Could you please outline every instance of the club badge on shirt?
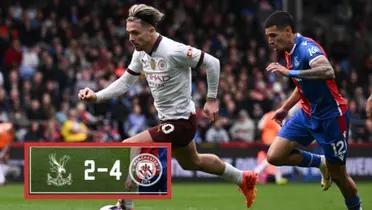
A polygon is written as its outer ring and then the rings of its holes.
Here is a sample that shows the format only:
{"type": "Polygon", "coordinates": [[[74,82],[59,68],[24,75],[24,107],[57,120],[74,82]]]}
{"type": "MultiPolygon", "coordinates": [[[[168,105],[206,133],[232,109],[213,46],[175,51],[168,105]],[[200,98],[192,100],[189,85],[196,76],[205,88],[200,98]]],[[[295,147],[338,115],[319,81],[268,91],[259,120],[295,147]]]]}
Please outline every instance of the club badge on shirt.
{"type": "Polygon", "coordinates": [[[156,62],[152,57],[150,61],[150,65],[153,71],[154,69],[155,71],[156,66],[156,62]]]}
{"type": "Polygon", "coordinates": [[[166,59],[160,58],[158,61],[158,68],[161,70],[165,70],[167,68],[167,64],[165,60],[166,59]]]}

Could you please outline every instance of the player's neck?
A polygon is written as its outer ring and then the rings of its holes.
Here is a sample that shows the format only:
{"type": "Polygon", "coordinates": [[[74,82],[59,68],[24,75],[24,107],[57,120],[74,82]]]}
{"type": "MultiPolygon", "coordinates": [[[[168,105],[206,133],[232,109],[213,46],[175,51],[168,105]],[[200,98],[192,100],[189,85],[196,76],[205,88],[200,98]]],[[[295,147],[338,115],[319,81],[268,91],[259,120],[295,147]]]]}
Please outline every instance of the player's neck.
{"type": "Polygon", "coordinates": [[[145,50],[146,53],[151,53],[156,43],[158,38],[160,35],[159,33],[155,33],[152,37],[151,41],[150,39],[150,44],[148,46],[145,50]]]}

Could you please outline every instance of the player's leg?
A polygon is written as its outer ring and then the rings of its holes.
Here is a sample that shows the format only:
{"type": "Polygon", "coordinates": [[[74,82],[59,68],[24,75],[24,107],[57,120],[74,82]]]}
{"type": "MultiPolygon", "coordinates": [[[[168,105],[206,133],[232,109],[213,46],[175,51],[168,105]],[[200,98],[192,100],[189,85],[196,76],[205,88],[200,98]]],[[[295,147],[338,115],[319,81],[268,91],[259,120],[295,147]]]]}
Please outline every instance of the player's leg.
{"type": "Polygon", "coordinates": [[[267,161],[271,164],[276,166],[285,165],[296,165],[300,164],[300,163],[303,158],[300,152],[296,149],[298,145],[295,141],[291,141],[285,138],[278,136],[274,139],[274,140],[272,144],[270,146],[267,155],[267,161]]]}
{"type": "Polygon", "coordinates": [[[347,155],[347,145],[349,126],[349,121],[348,112],[345,115],[325,120],[322,121],[322,129],[317,136],[317,139],[324,151],[326,159],[327,164],[326,164],[331,176],[331,178],[336,184],[340,190],[345,200],[345,204],[349,210],[357,210],[361,209],[361,202],[357,192],[357,188],[355,183],[352,178],[348,175],[345,167],[347,155]]]}
{"type": "Polygon", "coordinates": [[[288,179],[283,177],[282,173],[279,167],[276,167],[275,170],[275,180],[276,184],[281,185],[287,184],[288,183],[288,179]]]}
{"type": "Polygon", "coordinates": [[[340,190],[345,200],[346,207],[350,210],[357,210],[361,209],[361,202],[357,192],[357,187],[355,183],[351,177],[347,174],[346,167],[343,165],[335,164],[328,161],[327,162],[327,166],[330,172],[332,179],[336,184],[340,190]]]}
{"type": "Polygon", "coordinates": [[[294,141],[278,136],[274,141],[270,147],[268,153],[268,162],[276,166],[288,165],[292,166],[309,167],[320,167],[321,163],[321,156],[310,152],[298,149],[297,148],[299,144],[294,141]]]}
{"type": "Polygon", "coordinates": [[[134,204],[132,200],[129,200],[119,199],[115,205],[107,205],[101,208],[100,210],[134,210],[134,204]]]}
{"type": "Polygon", "coordinates": [[[226,180],[234,183],[238,185],[243,193],[246,199],[246,204],[248,208],[252,206],[256,196],[256,191],[255,186],[257,177],[254,172],[246,171],[242,171],[234,167],[230,164],[223,161],[217,156],[213,154],[201,154],[197,152],[196,147],[194,141],[191,141],[187,146],[174,149],[173,151],[173,155],[184,170],[197,170],[216,175],[220,176],[226,180]]]}
{"type": "MultiPolygon", "coordinates": [[[[272,144],[269,149],[267,158],[269,163],[277,166],[286,165],[305,167],[317,167],[321,169],[325,168],[326,169],[325,164],[324,157],[304,150],[297,149],[298,145],[303,145],[305,146],[311,143],[314,139],[313,135],[309,132],[307,127],[309,122],[302,110],[300,110],[285,124],[272,144]]],[[[322,170],[321,170],[324,177],[326,177],[329,179],[323,179],[325,184],[326,189],[328,189],[330,185],[330,179],[326,170],[322,170]]]]}
{"type": "MultiPolygon", "coordinates": [[[[183,147],[176,148],[172,151],[173,155],[177,160],[181,167],[185,170],[199,170],[208,173],[218,175],[222,175],[224,171],[225,167],[225,163],[217,156],[213,154],[199,154],[196,149],[195,142],[191,141],[187,146],[183,147]]],[[[234,177],[236,182],[241,182],[242,173],[240,170],[238,174],[237,172],[234,177]]]]}
{"type": "Polygon", "coordinates": [[[153,142],[153,139],[151,135],[150,134],[149,130],[144,130],[146,131],[143,131],[135,135],[124,140],[123,141],[123,142],[128,143],[149,143],[153,142]]]}
{"type": "MultiPolygon", "coordinates": [[[[153,142],[152,136],[150,134],[148,130],[146,130],[137,134],[122,141],[124,143],[149,143],[153,142]]],[[[119,199],[116,204],[113,208],[113,210],[116,205],[117,209],[129,210],[133,210],[134,208],[134,202],[131,200],[129,200],[119,199]]],[[[140,153],[140,148],[132,148],[130,152],[130,159],[132,159],[140,153]]],[[[126,189],[131,191],[133,189],[128,189],[133,187],[128,186],[129,181],[130,181],[128,176],[126,183],[125,182],[125,187],[126,189]]]]}

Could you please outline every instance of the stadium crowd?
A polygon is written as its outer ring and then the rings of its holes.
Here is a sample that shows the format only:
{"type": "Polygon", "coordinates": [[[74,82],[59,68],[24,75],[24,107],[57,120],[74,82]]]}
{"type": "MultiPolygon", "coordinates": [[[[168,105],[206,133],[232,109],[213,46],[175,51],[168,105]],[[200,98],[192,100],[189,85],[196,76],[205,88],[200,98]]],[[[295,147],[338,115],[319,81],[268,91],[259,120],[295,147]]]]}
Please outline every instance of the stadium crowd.
{"type": "MultiPolygon", "coordinates": [[[[77,92],[80,88],[88,87],[94,90],[102,89],[125,72],[131,58],[133,48],[129,42],[125,28],[125,19],[129,7],[139,1],[110,0],[106,1],[70,0],[55,0],[51,1],[2,1],[0,11],[0,122],[11,122],[14,127],[16,141],[119,141],[157,123],[157,115],[144,77],[123,96],[101,104],[84,104],[78,101],[77,92]]],[[[197,107],[198,129],[196,142],[260,141],[260,133],[257,125],[262,116],[273,109],[291,92],[293,86],[291,82],[275,75],[266,73],[265,68],[268,63],[276,59],[275,55],[269,50],[263,35],[262,22],[273,10],[281,8],[281,1],[276,0],[230,1],[165,0],[156,2],[150,1],[141,1],[159,7],[166,15],[158,30],[166,36],[199,48],[219,58],[221,62],[221,71],[219,91],[220,105],[220,119],[212,125],[202,116],[201,111],[207,92],[205,71],[198,69],[193,70],[193,99],[197,107]]],[[[372,92],[372,3],[367,0],[347,1],[349,2],[336,1],[304,0],[304,13],[299,30],[305,35],[315,38],[325,49],[334,67],[339,88],[349,103],[351,115],[351,140],[357,143],[372,142],[372,123],[365,120],[364,106],[368,95],[372,92]],[[336,12],[329,14],[329,8],[334,8],[336,12]]]]}

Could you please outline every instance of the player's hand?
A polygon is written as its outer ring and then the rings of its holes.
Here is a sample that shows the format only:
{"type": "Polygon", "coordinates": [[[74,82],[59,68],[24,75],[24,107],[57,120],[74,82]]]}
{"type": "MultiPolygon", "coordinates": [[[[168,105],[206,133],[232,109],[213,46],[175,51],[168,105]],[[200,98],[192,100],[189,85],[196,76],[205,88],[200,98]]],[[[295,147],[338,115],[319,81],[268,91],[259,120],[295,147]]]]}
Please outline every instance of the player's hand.
{"type": "Polygon", "coordinates": [[[96,94],[94,91],[89,88],[83,88],[85,89],[81,89],[78,94],[79,99],[86,102],[96,102],[97,99],[96,94]]]}
{"type": "Polygon", "coordinates": [[[273,117],[271,118],[280,125],[282,126],[282,123],[283,121],[286,117],[288,113],[288,110],[287,110],[283,108],[280,108],[276,110],[273,117]]]}
{"type": "Polygon", "coordinates": [[[276,62],[269,64],[266,68],[267,71],[270,72],[274,73],[278,73],[284,76],[288,76],[289,72],[289,70],[287,68],[280,64],[276,62]]]}
{"type": "Polygon", "coordinates": [[[214,99],[208,98],[204,106],[203,113],[209,120],[210,122],[214,122],[218,119],[219,105],[218,100],[216,99],[214,99]]]}

